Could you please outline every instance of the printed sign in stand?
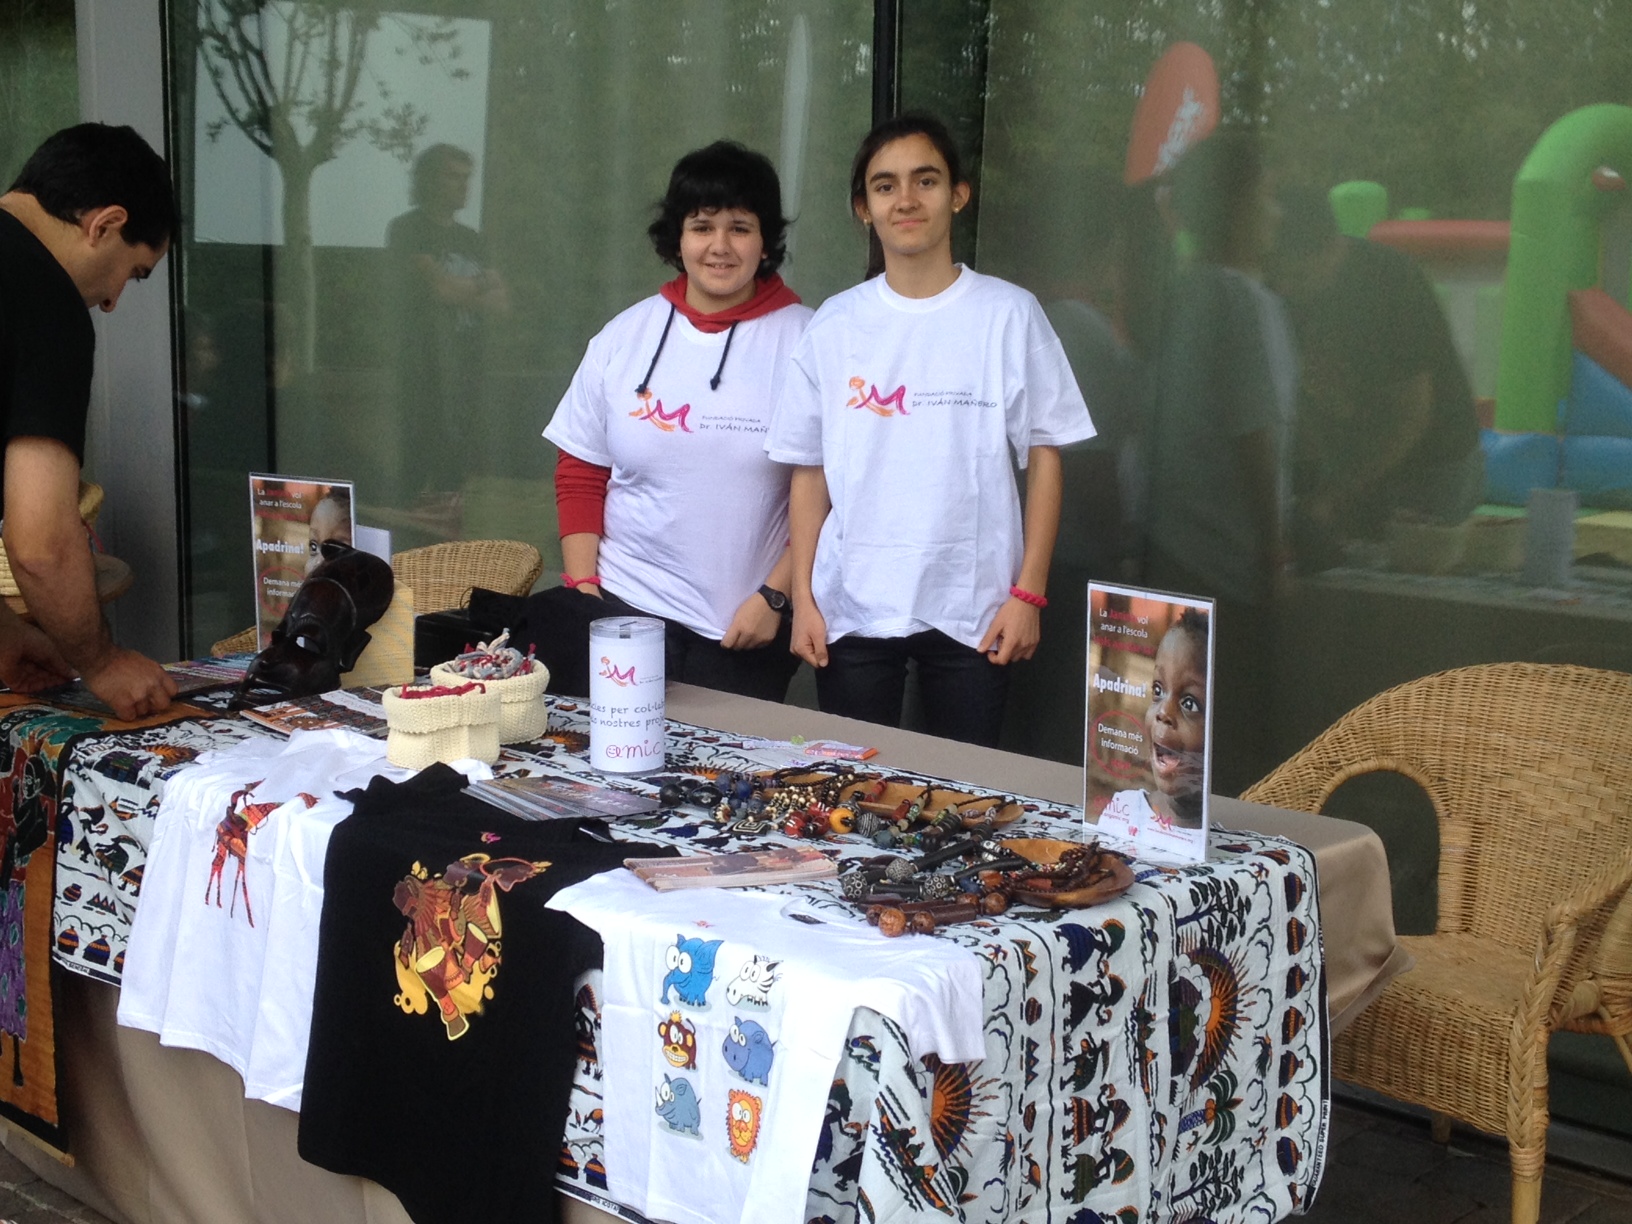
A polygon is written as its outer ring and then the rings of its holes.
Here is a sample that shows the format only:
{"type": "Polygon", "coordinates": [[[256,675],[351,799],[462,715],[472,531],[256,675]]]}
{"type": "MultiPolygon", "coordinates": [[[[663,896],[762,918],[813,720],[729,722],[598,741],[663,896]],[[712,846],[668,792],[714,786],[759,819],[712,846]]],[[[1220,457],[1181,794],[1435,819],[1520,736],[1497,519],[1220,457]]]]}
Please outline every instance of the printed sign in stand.
{"type": "Polygon", "coordinates": [[[1208,599],[1090,583],[1088,590],[1087,713],[1085,732],[1085,816],[1088,836],[1104,836],[1131,844],[1141,857],[1168,863],[1205,860],[1211,774],[1213,641],[1214,605],[1208,599]]]}
{"type": "Polygon", "coordinates": [[[319,546],[330,539],[352,545],[355,531],[353,484],[344,482],[251,473],[249,480],[259,649],[264,649],[306,576],[321,561],[319,546]]]}
{"type": "Polygon", "coordinates": [[[645,617],[611,617],[594,620],[590,627],[590,763],[603,772],[626,774],[649,772],[663,767],[666,742],[665,666],[665,624],[660,619],[645,617]]]}

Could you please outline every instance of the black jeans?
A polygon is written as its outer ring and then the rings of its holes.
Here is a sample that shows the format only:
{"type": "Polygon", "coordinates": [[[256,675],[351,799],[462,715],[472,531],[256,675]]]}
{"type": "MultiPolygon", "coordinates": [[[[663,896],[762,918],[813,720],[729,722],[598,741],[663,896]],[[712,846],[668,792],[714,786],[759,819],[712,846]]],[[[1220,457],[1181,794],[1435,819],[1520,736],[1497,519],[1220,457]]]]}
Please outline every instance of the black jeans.
{"type": "MultiPolygon", "coordinates": [[[[525,651],[532,644],[552,674],[548,692],[587,698],[589,681],[588,659],[590,622],[605,616],[651,616],[607,591],[600,599],[563,587],[554,587],[520,599],[484,593],[472,596],[472,615],[485,624],[510,625],[512,644],[525,651]]],[[[665,680],[687,683],[781,703],[800,660],[790,652],[790,624],[784,620],[775,639],[761,648],[732,651],[672,620],[656,616],[666,624],[665,680]]]]}
{"type": "Polygon", "coordinates": [[[919,689],[929,732],[941,737],[995,747],[1001,730],[1008,682],[1008,668],[992,663],[987,656],[935,629],[899,638],[872,638],[849,635],[828,644],[828,666],[816,670],[818,699],[821,711],[893,726],[901,722],[908,661],[916,661],[919,689]]]}

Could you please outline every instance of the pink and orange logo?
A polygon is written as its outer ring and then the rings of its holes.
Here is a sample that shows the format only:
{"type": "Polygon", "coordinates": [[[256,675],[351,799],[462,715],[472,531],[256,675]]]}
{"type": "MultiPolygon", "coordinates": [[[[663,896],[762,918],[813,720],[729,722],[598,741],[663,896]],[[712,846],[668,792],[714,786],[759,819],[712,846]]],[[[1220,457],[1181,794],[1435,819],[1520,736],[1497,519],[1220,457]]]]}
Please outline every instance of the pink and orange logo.
{"type": "Polygon", "coordinates": [[[854,393],[847,403],[849,408],[865,408],[882,417],[891,417],[897,415],[909,415],[905,405],[906,388],[904,384],[897,387],[894,392],[887,396],[882,395],[877,386],[860,377],[851,377],[848,384],[854,393]]]}
{"type": "Polygon", "coordinates": [[[607,656],[602,656],[600,660],[602,666],[598,674],[603,678],[607,679],[621,687],[626,687],[635,684],[635,667],[632,663],[627,669],[621,669],[615,666],[607,656]]]}
{"type": "Polygon", "coordinates": [[[664,432],[691,432],[688,422],[690,407],[688,403],[673,411],[665,410],[661,400],[654,400],[651,391],[640,392],[641,406],[627,414],[639,420],[648,421],[664,432]]]}

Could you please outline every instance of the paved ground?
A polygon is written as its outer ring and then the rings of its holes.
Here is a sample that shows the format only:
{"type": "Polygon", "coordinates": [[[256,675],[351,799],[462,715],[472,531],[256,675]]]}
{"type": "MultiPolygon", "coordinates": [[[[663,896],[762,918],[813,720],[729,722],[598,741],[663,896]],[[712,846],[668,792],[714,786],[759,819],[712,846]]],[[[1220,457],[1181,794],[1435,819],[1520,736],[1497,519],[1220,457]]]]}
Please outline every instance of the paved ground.
{"type": "MultiPolygon", "coordinates": [[[[1510,1172],[1505,1144],[1464,1129],[1455,1129],[1448,1147],[1432,1143],[1426,1124],[1340,1102],[1335,1105],[1327,1169],[1313,1212],[1303,1218],[1313,1224],[1504,1224],[1510,1221],[1510,1172]]],[[[1553,1161],[1548,1163],[1542,1197],[1541,1224],[1632,1224],[1632,1180],[1618,1181],[1553,1161]]]]}
{"type": "MultiPolygon", "coordinates": [[[[1314,1211],[1302,1218],[1312,1224],[1501,1224],[1509,1222],[1509,1175],[1505,1146],[1458,1128],[1447,1148],[1432,1143],[1424,1124],[1340,1102],[1334,1108],[1329,1166],[1314,1211]]],[[[1542,1202],[1542,1224],[1632,1224],[1632,1169],[1624,1182],[1553,1163],[1549,1164],[1542,1202]]],[[[9,1153],[0,1148],[0,1220],[22,1224],[109,1224],[108,1220],[37,1178],[9,1153]]]]}
{"type": "Polygon", "coordinates": [[[81,1204],[39,1178],[7,1150],[0,1149],[0,1219],[18,1224],[108,1224],[106,1217],[81,1204]]]}

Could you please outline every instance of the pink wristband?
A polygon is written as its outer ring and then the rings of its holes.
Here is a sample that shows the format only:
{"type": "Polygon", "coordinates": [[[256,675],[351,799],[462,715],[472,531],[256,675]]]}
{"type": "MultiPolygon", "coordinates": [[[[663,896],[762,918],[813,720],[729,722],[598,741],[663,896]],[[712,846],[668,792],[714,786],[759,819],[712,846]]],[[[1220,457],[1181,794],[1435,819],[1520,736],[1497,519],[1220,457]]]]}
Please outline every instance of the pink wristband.
{"type": "Polygon", "coordinates": [[[569,588],[575,588],[579,586],[601,586],[601,579],[597,574],[582,578],[574,578],[568,574],[563,572],[561,578],[563,585],[569,588]]]}
{"type": "Polygon", "coordinates": [[[1015,585],[1010,587],[1009,592],[1011,596],[1040,609],[1045,608],[1048,604],[1046,597],[1023,589],[1015,585]]]}

